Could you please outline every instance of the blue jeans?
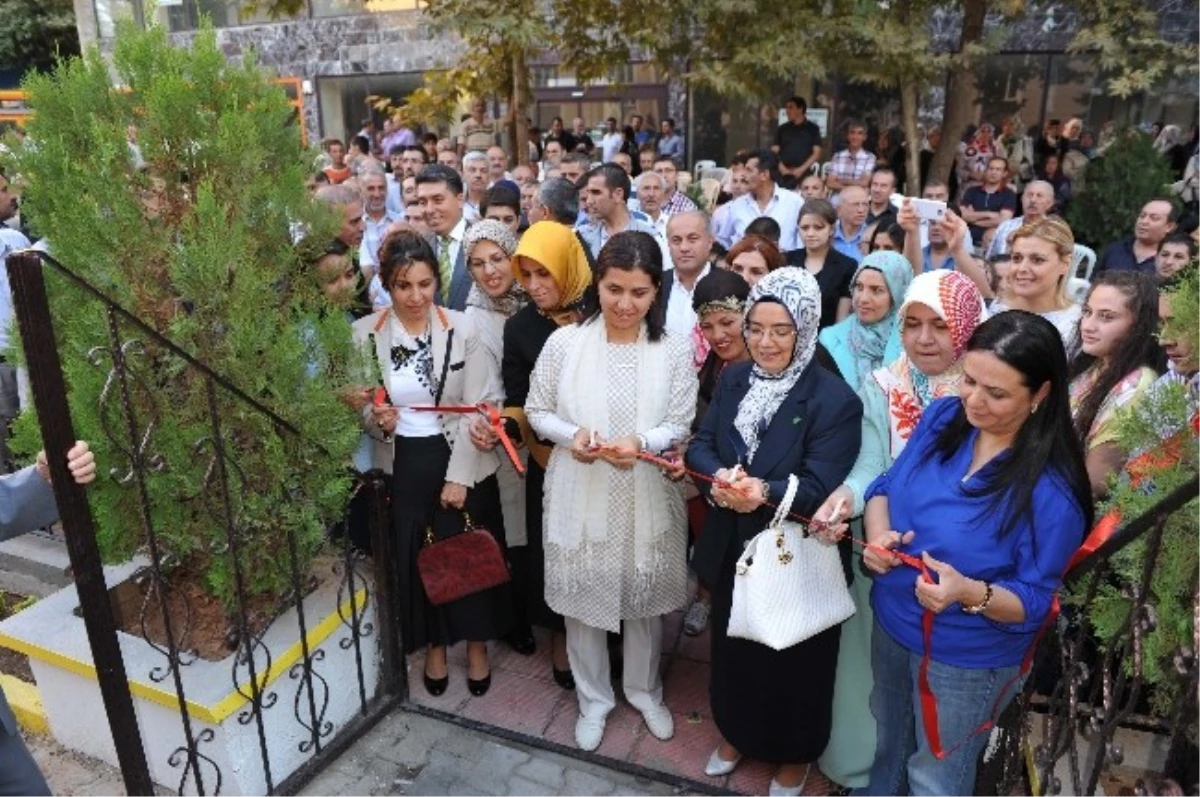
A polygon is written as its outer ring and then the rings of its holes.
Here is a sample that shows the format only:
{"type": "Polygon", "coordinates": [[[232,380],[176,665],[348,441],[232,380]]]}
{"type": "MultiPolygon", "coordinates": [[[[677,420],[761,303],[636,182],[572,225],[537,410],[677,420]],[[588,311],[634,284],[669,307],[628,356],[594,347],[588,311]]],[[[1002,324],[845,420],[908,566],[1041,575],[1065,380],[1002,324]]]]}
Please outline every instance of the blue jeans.
{"type": "Polygon", "coordinates": [[[940,737],[944,750],[953,752],[939,761],[929,748],[922,719],[918,678],[922,656],[897,644],[877,622],[872,637],[872,662],[874,682],[869,704],[877,726],[876,750],[868,786],[854,793],[876,795],[973,795],[977,761],[990,736],[986,732],[974,733],[980,725],[997,715],[1020,690],[1020,683],[1011,683],[1000,706],[994,706],[998,693],[1018,674],[1019,666],[990,669],[966,669],[931,661],[928,680],[937,702],[940,737]]]}

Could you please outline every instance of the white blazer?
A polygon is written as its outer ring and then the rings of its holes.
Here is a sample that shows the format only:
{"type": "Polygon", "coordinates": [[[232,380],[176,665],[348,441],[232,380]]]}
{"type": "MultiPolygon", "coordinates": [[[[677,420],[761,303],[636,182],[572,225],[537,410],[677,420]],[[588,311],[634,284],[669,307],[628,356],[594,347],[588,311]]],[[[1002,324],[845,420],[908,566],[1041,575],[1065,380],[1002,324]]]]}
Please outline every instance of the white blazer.
{"type": "MultiPolygon", "coordinates": [[[[502,399],[495,381],[490,376],[489,357],[471,320],[460,312],[436,306],[430,309],[431,346],[434,371],[442,388],[440,406],[473,405],[483,402],[497,404],[502,399]]],[[[496,452],[480,452],[470,441],[470,427],[477,415],[448,413],[439,415],[443,433],[452,450],[445,481],[471,487],[496,472],[499,462],[496,452]]],[[[391,368],[391,326],[385,322],[392,311],[389,307],[360,319],[353,324],[354,341],[360,346],[365,345],[370,335],[375,335],[376,356],[381,370],[391,368]]],[[[392,438],[384,436],[372,421],[369,405],[362,413],[363,428],[373,440],[372,465],[391,473],[394,451],[392,438]]]]}

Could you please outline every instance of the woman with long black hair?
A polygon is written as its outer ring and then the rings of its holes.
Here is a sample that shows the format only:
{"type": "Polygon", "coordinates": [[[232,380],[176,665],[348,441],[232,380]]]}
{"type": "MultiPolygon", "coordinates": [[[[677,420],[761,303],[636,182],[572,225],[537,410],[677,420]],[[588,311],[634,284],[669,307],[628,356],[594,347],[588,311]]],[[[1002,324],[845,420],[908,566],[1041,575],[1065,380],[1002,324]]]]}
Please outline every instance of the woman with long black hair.
{"type": "Polygon", "coordinates": [[[1024,311],[1009,311],[980,324],[968,343],[959,396],[940,399],[930,404],[903,452],[866,492],[864,565],[877,574],[871,597],[876,620],[872,641],[872,664],[875,680],[870,702],[878,727],[875,758],[866,794],[972,794],[976,761],[988,737],[978,730],[1019,691],[1020,664],[1049,612],[1067,563],[1093,521],[1091,492],[1080,443],[1070,417],[1066,358],[1059,334],[1049,321],[1024,311]],[[947,752],[941,757],[930,740],[916,675],[928,655],[928,682],[936,701],[936,727],[947,752]],[[934,577],[931,583],[891,551],[919,558],[934,577]],[[934,613],[933,644],[927,648],[922,632],[925,612],[934,613]]]}
{"type": "Polygon", "coordinates": [[[1158,289],[1152,276],[1132,271],[1107,271],[1096,277],[1086,297],[1069,365],[1071,408],[1077,434],[1083,443],[1093,493],[1098,499],[1108,492],[1108,478],[1122,467],[1126,456],[1116,443],[1115,420],[1120,409],[1130,406],[1139,399],[1158,377],[1162,356],[1156,335],[1158,324],[1158,289]]]}

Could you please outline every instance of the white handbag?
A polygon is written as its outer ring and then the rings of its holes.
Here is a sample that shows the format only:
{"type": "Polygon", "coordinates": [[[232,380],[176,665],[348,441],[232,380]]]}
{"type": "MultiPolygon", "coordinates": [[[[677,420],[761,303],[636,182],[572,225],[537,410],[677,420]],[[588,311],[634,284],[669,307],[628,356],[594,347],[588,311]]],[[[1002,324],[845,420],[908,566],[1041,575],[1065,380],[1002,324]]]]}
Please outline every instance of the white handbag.
{"type": "Polygon", "coordinates": [[[776,650],[789,648],[851,617],[857,611],[847,586],[837,546],[807,535],[801,524],[786,521],[797,489],[797,479],[793,474],[789,479],[786,493],[770,525],[751,540],[737,562],[728,635],[757,642],[776,650]]]}

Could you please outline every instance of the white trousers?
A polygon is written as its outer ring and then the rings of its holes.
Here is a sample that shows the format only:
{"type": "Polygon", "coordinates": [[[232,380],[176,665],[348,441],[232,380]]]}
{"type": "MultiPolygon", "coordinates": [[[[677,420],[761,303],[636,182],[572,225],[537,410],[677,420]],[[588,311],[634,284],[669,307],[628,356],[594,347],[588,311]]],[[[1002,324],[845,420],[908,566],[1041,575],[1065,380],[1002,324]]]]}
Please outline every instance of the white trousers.
{"type": "MultiPolygon", "coordinates": [[[[568,657],[575,682],[581,716],[603,720],[616,706],[616,699],[612,685],[606,631],[586,624],[570,617],[565,617],[568,657]]],[[[633,707],[642,712],[663,705],[663,690],[660,668],[662,641],[662,616],[623,620],[623,687],[626,698],[633,707]]]]}

